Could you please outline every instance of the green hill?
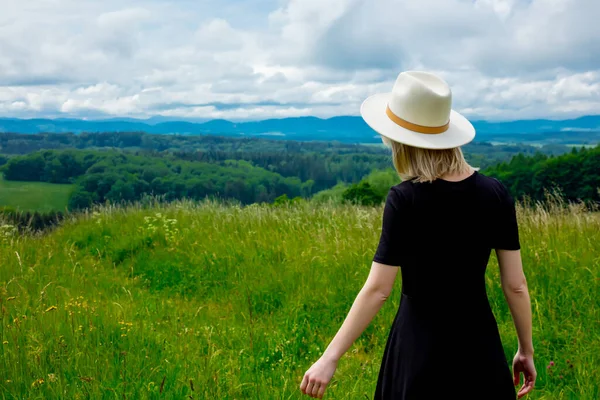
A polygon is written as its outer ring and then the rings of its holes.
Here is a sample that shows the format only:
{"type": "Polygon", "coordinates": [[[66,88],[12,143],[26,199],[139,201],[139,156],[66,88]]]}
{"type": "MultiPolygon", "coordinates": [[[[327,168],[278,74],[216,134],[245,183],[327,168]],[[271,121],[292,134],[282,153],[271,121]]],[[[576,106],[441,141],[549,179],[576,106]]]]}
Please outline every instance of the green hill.
{"type": "MultiPolygon", "coordinates": [[[[381,207],[332,206],[300,202],[290,206],[253,205],[242,207],[207,202],[196,204],[184,202],[149,208],[107,208],[86,214],[45,235],[18,237],[9,226],[0,227],[0,300],[1,304],[0,391],[4,398],[85,398],[302,399],[299,385],[303,373],[320,355],[338,329],[367,276],[380,231],[381,207]]],[[[518,210],[524,266],[528,278],[534,315],[534,341],[539,378],[533,399],[596,399],[600,397],[600,338],[598,322],[600,318],[600,262],[597,246],[600,241],[600,216],[572,206],[566,210],[518,210]]],[[[325,397],[335,399],[372,398],[386,337],[398,306],[400,286],[398,282],[388,302],[341,362],[325,397]]],[[[488,293],[500,328],[507,355],[511,360],[518,341],[501,290],[496,261],[492,257],[487,275],[488,293]]],[[[467,394],[469,388],[468,371],[464,382],[457,382],[467,394]]],[[[464,349],[466,356],[477,349],[464,349]]]]}
{"type": "Polygon", "coordinates": [[[3,179],[0,173],[0,207],[8,207],[25,211],[38,211],[42,212],[55,211],[64,211],[67,207],[69,198],[73,189],[73,185],[67,184],[55,184],[43,182],[8,181],[3,179]]]}

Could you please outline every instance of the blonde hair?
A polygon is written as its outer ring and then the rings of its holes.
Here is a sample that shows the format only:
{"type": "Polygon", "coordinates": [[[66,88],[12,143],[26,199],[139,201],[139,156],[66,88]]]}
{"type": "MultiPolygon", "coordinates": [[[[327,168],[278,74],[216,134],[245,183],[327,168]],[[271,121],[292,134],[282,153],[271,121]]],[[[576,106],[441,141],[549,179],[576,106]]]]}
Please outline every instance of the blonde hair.
{"type": "Polygon", "coordinates": [[[415,178],[414,182],[431,182],[445,174],[450,173],[455,173],[459,174],[469,172],[473,169],[478,170],[467,163],[460,147],[456,147],[448,149],[428,149],[415,147],[400,143],[383,136],[381,136],[383,141],[386,146],[392,149],[392,157],[394,166],[401,179],[404,180],[415,178]]]}

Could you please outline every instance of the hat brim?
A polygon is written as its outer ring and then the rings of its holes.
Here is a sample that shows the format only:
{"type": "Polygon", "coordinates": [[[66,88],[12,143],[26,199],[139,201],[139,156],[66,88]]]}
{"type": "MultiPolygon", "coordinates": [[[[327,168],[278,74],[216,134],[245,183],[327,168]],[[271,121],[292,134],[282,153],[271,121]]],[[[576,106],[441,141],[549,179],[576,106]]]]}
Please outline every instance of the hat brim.
{"type": "Polygon", "coordinates": [[[451,110],[449,128],[445,132],[434,134],[428,134],[412,131],[398,125],[389,118],[386,113],[387,105],[392,93],[381,93],[370,96],[361,105],[361,114],[366,123],[379,134],[395,141],[415,147],[433,149],[444,149],[456,147],[466,144],[473,140],[475,136],[475,129],[468,119],[454,110],[451,110]]]}

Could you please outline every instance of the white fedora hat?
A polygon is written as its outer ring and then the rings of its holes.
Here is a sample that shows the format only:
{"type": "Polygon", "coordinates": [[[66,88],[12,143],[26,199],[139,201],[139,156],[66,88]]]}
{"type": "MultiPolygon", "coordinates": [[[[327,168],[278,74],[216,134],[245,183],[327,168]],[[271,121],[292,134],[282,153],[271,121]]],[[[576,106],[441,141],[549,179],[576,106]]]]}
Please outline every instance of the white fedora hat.
{"type": "Polygon", "coordinates": [[[366,123],[379,134],[395,141],[416,147],[432,149],[443,149],[461,146],[473,140],[475,136],[475,130],[473,126],[464,116],[452,109],[452,95],[449,85],[441,78],[431,73],[419,71],[407,71],[399,74],[393,87],[392,92],[375,94],[367,98],[361,106],[361,114],[366,123]]]}

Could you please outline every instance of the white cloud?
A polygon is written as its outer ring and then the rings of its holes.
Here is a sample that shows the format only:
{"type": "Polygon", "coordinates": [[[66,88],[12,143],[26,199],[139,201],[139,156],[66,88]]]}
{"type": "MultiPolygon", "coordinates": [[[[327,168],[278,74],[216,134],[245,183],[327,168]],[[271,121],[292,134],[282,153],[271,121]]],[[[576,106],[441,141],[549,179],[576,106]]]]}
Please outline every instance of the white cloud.
{"type": "Polygon", "coordinates": [[[112,30],[119,30],[130,27],[136,27],[141,22],[151,19],[152,15],[149,11],[143,8],[128,8],[115,11],[104,12],[97,17],[97,23],[100,28],[112,30]]]}
{"type": "Polygon", "coordinates": [[[303,0],[201,1],[131,0],[91,2],[72,0],[2,0],[0,19],[0,117],[86,117],[119,116],[146,117],[158,114],[186,118],[257,119],[275,117],[313,115],[324,117],[358,114],[361,101],[372,93],[390,90],[398,72],[408,69],[426,69],[440,74],[451,84],[456,108],[474,119],[561,118],[600,113],[600,28],[595,19],[600,13],[598,0],[377,0],[303,0]]]}
{"type": "Polygon", "coordinates": [[[215,52],[232,51],[241,49],[244,44],[243,34],[233,29],[227,21],[222,19],[215,19],[200,27],[196,33],[196,37],[199,47],[205,50],[210,50],[215,52]]]}

